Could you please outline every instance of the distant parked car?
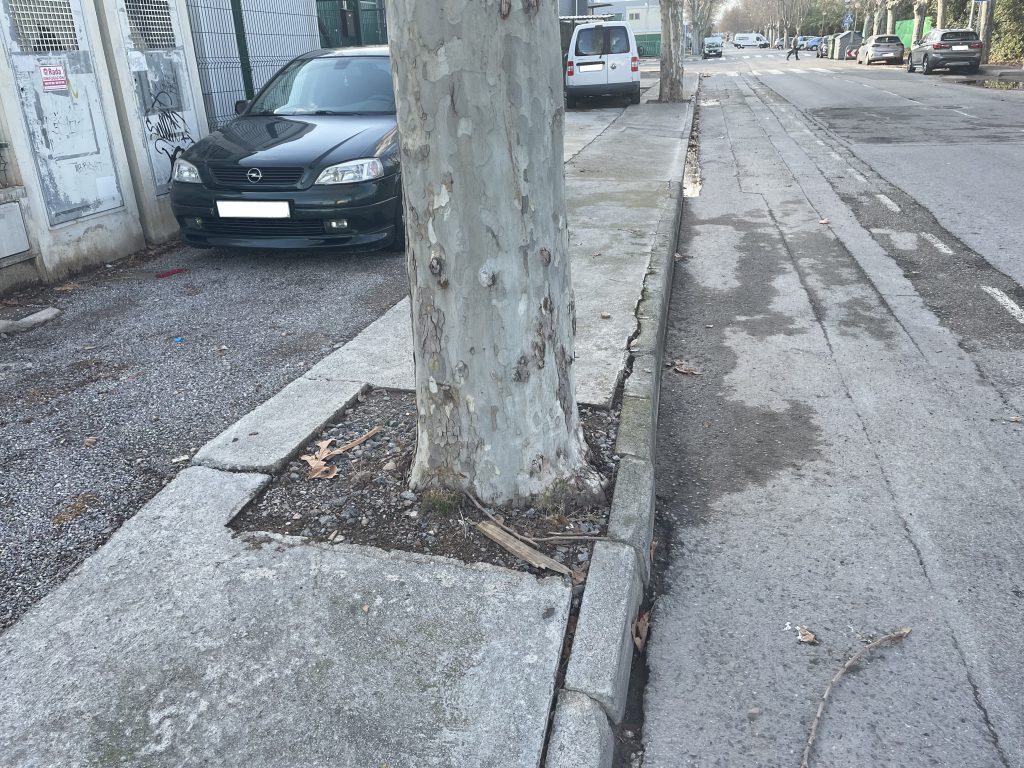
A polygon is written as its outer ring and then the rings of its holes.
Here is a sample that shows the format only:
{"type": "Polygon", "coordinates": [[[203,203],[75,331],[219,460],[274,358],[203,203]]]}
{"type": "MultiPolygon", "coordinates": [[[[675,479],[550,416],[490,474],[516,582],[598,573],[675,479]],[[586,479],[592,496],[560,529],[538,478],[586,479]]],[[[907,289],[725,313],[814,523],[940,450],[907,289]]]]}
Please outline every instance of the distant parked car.
{"type": "Polygon", "coordinates": [[[767,38],[758,33],[739,33],[734,36],[733,41],[734,47],[739,48],[753,47],[762,48],[767,48],[771,45],[767,38]]]}
{"type": "Polygon", "coordinates": [[[803,49],[808,50],[817,51],[821,43],[822,39],[821,37],[812,37],[807,39],[803,44],[803,49]]]}
{"type": "Polygon", "coordinates": [[[919,65],[924,75],[930,74],[936,69],[961,69],[971,74],[978,72],[982,56],[983,44],[975,31],[968,29],[933,29],[924,38],[913,45],[907,58],[907,72],[914,72],[919,65]]]}
{"type": "Polygon", "coordinates": [[[774,42],[773,47],[780,50],[784,48],[786,43],[785,38],[776,38],[774,42]]]}
{"type": "Polygon", "coordinates": [[[723,42],[721,37],[715,36],[711,36],[704,39],[702,49],[702,59],[706,59],[712,57],[716,57],[721,58],[723,54],[723,42]]]}
{"type": "Polygon", "coordinates": [[[813,38],[810,36],[798,36],[796,39],[796,47],[801,50],[804,50],[808,41],[813,38]]]}
{"type": "Polygon", "coordinates": [[[641,94],[638,50],[634,32],[625,23],[583,23],[574,28],[567,51],[564,82],[566,107],[574,109],[580,97],[626,95],[633,104],[639,104],[641,94]]]}
{"type": "Polygon", "coordinates": [[[879,60],[885,63],[895,62],[902,65],[904,58],[904,46],[898,35],[872,35],[860,46],[856,62],[868,65],[879,60]]]}

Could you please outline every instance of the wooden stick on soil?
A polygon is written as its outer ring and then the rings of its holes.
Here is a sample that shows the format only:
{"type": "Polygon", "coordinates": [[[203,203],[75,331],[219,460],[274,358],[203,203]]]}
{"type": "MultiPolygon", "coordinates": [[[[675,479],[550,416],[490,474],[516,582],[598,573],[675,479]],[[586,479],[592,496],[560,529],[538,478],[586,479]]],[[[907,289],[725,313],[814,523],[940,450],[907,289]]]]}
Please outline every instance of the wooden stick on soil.
{"type": "Polygon", "coordinates": [[[571,570],[566,566],[540,552],[524,543],[519,537],[508,533],[495,523],[486,520],[476,524],[477,529],[484,535],[515,556],[534,567],[548,570],[565,575],[571,575],[571,570]]]}
{"type": "Polygon", "coordinates": [[[536,540],[518,532],[502,523],[491,511],[486,508],[470,493],[465,493],[466,497],[486,516],[497,526],[502,530],[518,539],[531,545],[536,546],[536,540]]]}
{"type": "Polygon", "coordinates": [[[323,456],[318,458],[325,460],[342,454],[360,445],[380,432],[382,428],[378,425],[359,437],[343,445],[329,451],[323,456]]]}
{"type": "Polygon", "coordinates": [[[800,764],[800,768],[809,768],[809,760],[816,737],[817,729],[822,717],[829,697],[834,687],[845,673],[871,651],[881,646],[896,643],[907,637],[913,631],[908,627],[904,627],[891,634],[878,639],[860,649],[850,657],[833,677],[825,690],[813,721],[800,764]]]}

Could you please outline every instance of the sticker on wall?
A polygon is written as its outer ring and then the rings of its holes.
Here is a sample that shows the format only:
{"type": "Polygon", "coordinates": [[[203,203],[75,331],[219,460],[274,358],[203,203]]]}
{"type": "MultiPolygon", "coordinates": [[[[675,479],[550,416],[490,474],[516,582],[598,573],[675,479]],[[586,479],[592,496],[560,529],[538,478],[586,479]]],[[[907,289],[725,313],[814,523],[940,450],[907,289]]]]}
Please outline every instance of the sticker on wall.
{"type": "Polygon", "coordinates": [[[40,73],[42,80],[43,91],[64,91],[68,90],[68,80],[66,74],[65,66],[40,66],[40,73]]]}

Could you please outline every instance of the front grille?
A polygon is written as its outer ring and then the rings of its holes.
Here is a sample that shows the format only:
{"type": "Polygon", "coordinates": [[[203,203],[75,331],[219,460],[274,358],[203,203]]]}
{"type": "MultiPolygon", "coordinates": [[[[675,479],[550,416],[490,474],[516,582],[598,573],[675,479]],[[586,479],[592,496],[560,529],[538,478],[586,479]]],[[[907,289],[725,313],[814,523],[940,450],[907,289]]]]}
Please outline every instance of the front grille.
{"type": "Polygon", "coordinates": [[[261,167],[257,166],[249,167],[233,165],[211,165],[207,166],[213,179],[219,185],[241,188],[286,187],[293,187],[297,185],[303,176],[304,171],[303,167],[261,167]],[[257,167],[262,177],[255,183],[248,178],[249,171],[257,167]]]}
{"type": "Polygon", "coordinates": [[[323,221],[316,219],[262,219],[229,218],[225,219],[204,219],[202,231],[214,235],[257,237],[288,237],[325,235],[323,221]]]}

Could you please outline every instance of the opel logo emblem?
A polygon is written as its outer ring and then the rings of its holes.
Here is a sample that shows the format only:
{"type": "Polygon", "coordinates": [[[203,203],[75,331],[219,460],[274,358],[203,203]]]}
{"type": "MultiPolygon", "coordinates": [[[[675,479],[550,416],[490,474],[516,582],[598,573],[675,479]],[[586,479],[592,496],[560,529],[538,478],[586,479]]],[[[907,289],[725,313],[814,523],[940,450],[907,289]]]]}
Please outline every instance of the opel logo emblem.
{"type": "Polygon", "coordinates": [[[247,173],[246,176],[249,181],[254,184],[259,182],[262,177],[262,172],[257,168],[250,168],[247,173]]]}

